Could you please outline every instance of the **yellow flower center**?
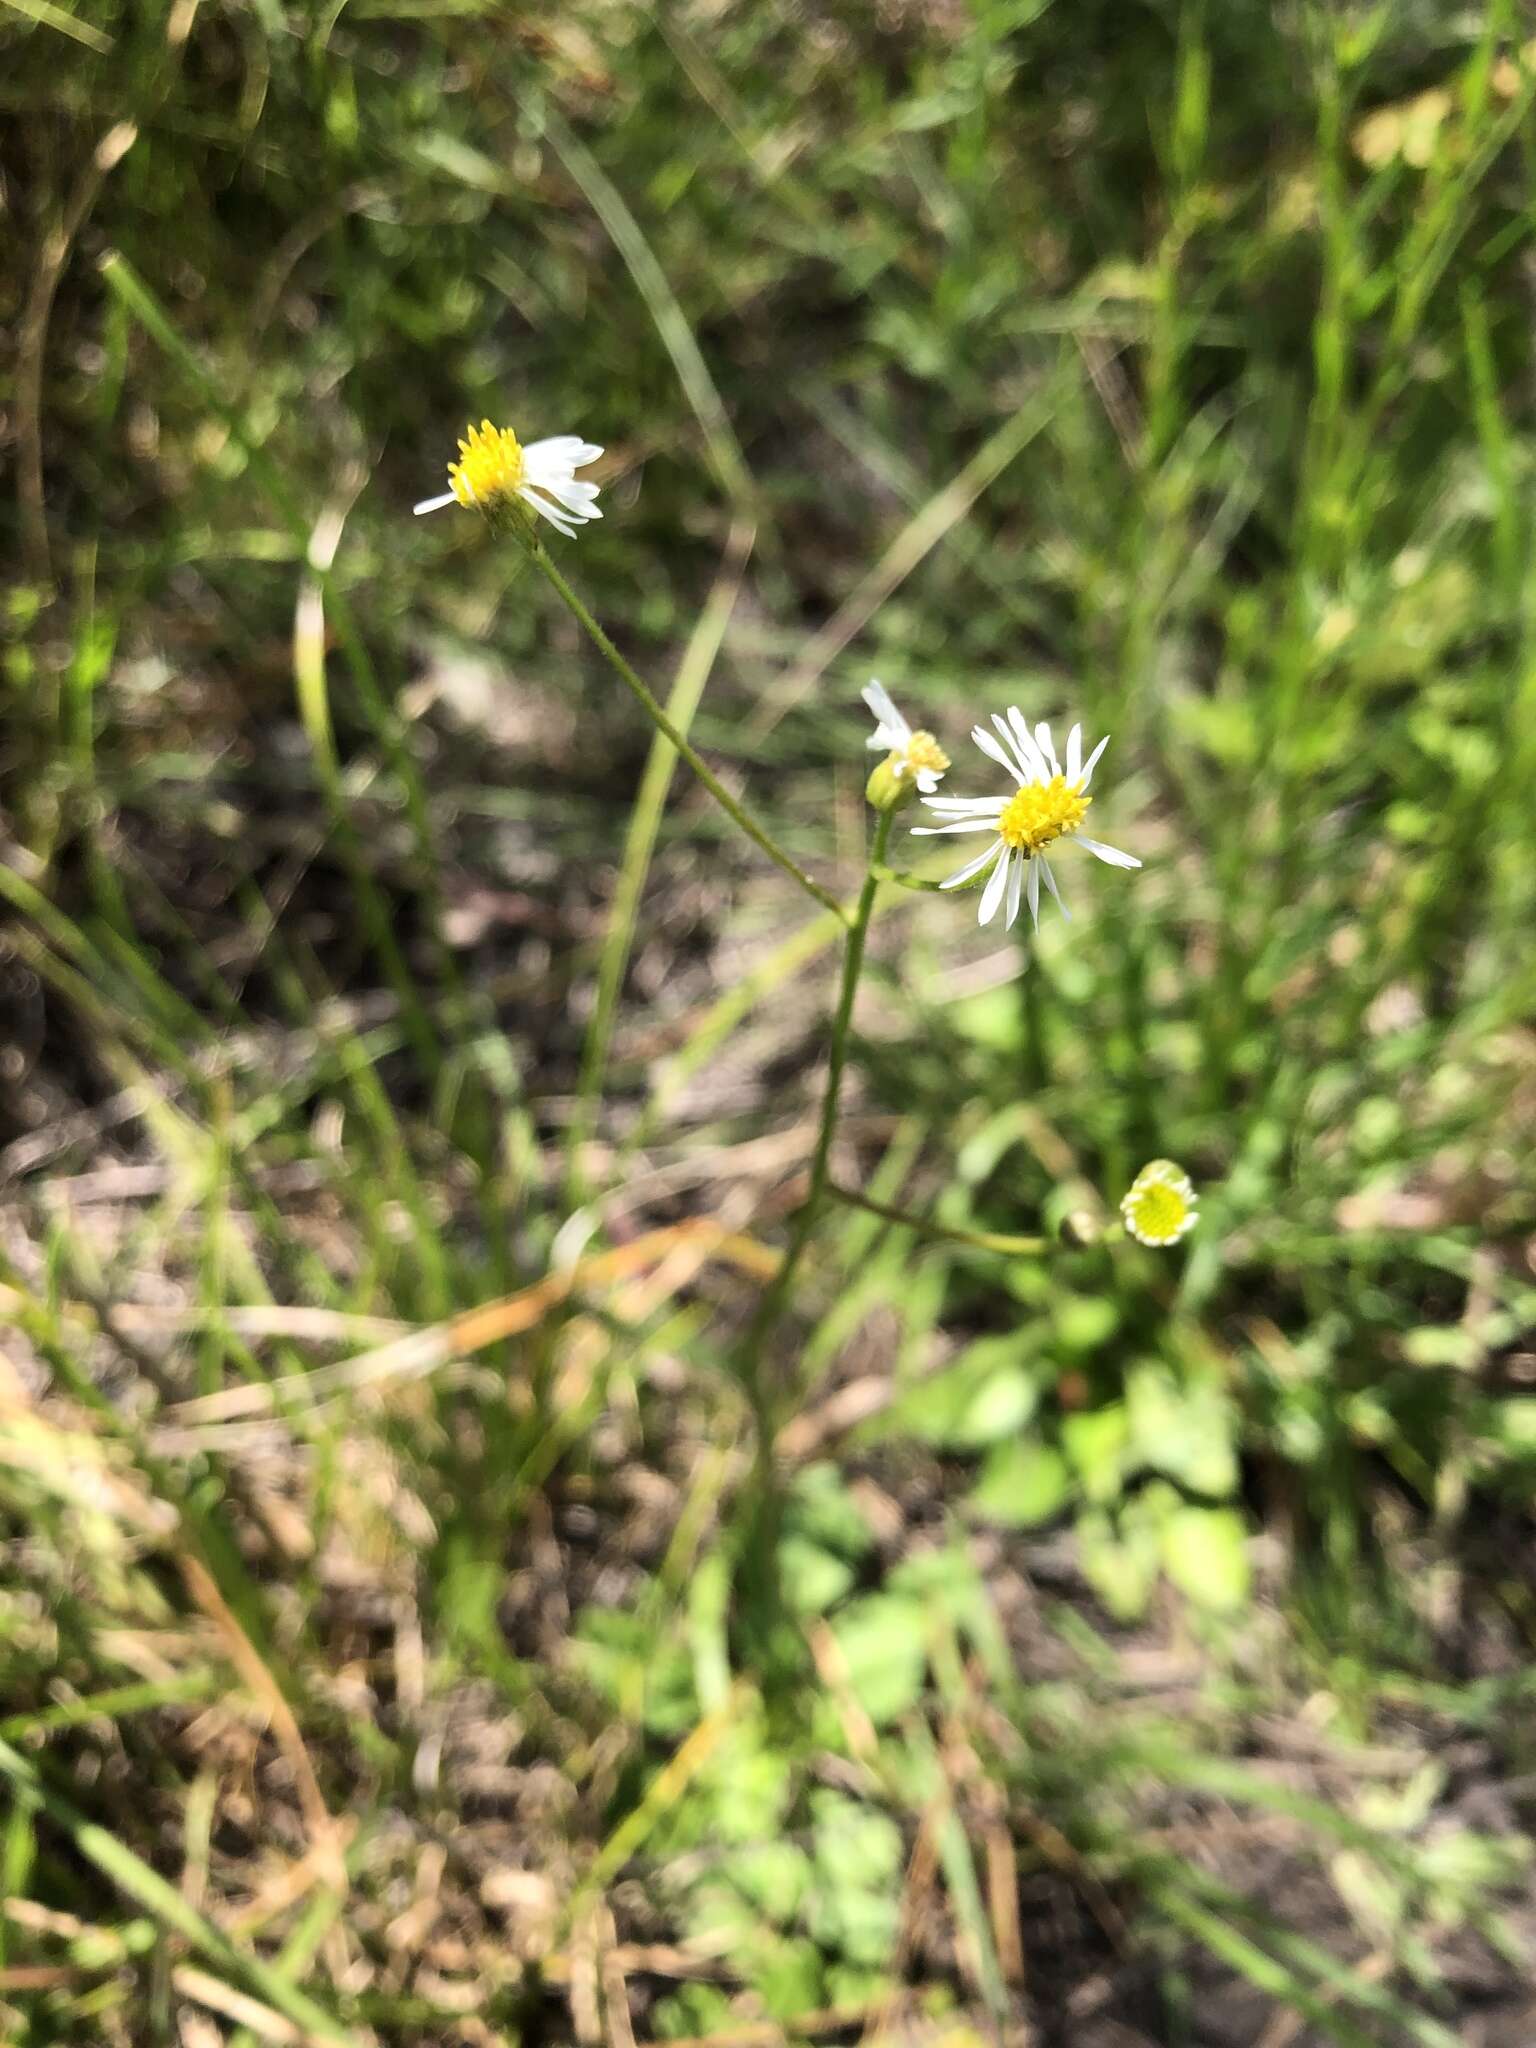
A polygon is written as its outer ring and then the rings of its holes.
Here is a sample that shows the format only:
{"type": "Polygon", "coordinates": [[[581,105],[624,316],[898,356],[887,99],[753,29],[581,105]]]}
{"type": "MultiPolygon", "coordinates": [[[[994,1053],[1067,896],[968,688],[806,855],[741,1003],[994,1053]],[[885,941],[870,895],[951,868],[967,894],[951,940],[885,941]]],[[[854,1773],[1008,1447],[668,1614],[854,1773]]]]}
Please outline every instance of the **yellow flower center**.
{"type": "Polygon", "coordinates": [[[1163,1183],[1151,1183],[1135,1194],[1130,1204],[1129,1220],[1137,1235],[1144,1240],[1159,1243],[1175,1239],[1189,1211],[1188,1203],[1179,1191],[1163,1183]]]}
{"type": "Polygon", "coordinates": [[[998,831],[1006,846],[1033,854],[1063,835],[1077,830],[1093,798],[1083,795],[1059,773],[1045,784],[1024,784],[1012,796],[998,819],[998,831]]]}
{"type": "Polygon", "coordinates": [[[926,770],[941,776],[952,764],[931,733],[921,730],[913,733],[907,747],[892,752],[887,762],[895,775],[915,775],[926,770]]]}
{"type": "Polygon", "coordinates": [[[457,500],[464,508],[486,511],[514,493],[524,480],[524,454],[513,430],[496,428],[488,418],[479,427],[469,426],[466,438],[458,441],[461,461],[449,465],[449,483],[457,500]]]}
{"type": "Polygon", "coordinates": [[[1176,1244],[1196,1222],[1198,1198],[1186,1172],[1170,1160],[1155,1160],[1141,1169],[1121,1203],[1121,1210],[1130,1233],[1145,1245],[1160,1247],[1176,1244]]]}

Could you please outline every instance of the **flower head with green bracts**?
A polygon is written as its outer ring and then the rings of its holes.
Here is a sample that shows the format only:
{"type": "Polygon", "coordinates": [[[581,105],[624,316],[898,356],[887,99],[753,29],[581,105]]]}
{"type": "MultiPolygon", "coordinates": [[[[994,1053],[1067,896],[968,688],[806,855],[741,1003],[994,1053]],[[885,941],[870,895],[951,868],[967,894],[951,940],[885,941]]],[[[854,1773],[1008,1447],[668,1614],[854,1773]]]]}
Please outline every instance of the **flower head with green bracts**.
{"type": "Polygon", "coordinates": [[[1113,866],[1135,869],[1142,865],[1139,858],[1081,834],[1079,828],[1093,799],[1087,793],[1093,772],[1108,742],[1107,737],[1083,760],[1081,725],[1073,725],[1067,737],[1065,767],[1057,755],[1048,723],[1030,727],[1016,706],[1006,716],[994,715],[995,735],[978,724],[970,735],[979,748],[1008,774],[1015,786],[1009,794],[976,798],[924,797],[924,801],[944,822],[912,829],[919,834],[986,832],[993,836],[982,853],[940,884],[945,889],[958,888],[991,870],[981,896],[977,921],[986,926],[1001,906],[1010,929],[1025,899],[1037,929],[1041,876],[1064,914],[1068,916],[1044,849],[1070,835],[1092,855],[1113,866]]]}
{"type": "Polygon", "coordinates": [[[876,721],[876,730],[867,743],[868,750],[885,752],[887,758],[872,771],[866,790],[867,800],[879,811],[893,810],[916,794],[931,795],[951,763],[930,732],[913,729],[877,678],[872,680],[860,694],[876,721]]]}
{"type": "Polygon", "coordinates": [[[596,505],[598,485],[576,480],[574,472],[601,457],[603,449],[574,435],[560,435],[522,446],[511,428],[498,428],[487,418],[478,427],[470,425],[458,445],[460,459],[448,466],[450,491],[414,505],[418,516],[456,503],[492,519],[510,509],[515,499],[538,513],[570,538],[578,525],[602,516],[596,505]]]}
{"type": "Polygon", "coordinates": [[[1143,1245],[1162,1249],[1176,1244],[1195,1227],[1197,1220],[1198,1196],[1187,1173],[1173,1161],[1158,1158],[1142,1168],[1119,1205],[1128,1231],[1143,1245]]]}

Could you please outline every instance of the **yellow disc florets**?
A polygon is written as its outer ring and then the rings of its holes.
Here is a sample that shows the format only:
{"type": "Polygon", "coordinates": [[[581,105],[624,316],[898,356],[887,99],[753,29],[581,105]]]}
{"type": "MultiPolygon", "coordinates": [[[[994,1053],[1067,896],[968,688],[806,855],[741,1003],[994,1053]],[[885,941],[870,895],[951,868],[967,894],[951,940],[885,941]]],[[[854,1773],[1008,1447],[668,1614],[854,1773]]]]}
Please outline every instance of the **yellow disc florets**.
{"type": "Polygon", "coordinates": [[[525,468],[522,448],[511,428],[496,428],[488,418],[479,427],[469,426],[466,438],[459,440],[460,461],[449,465],[449,483],[456,498],[463,507],[488,512],[513,495],[524,482],[525,468]]]}
{"type": "Polygon", "coordinates": [[[1119,1205],[1128,1230],[1139,1242],[1157,1249],[1173,1245],[1194,1228],[1197,1218],[1198,1196],[1186,1172],[1172,1161],[1161,1159],[1150,1162],[1137,1176],[1119,1205]]]}
{"type": "Polygon", "coordinates": [[[1028,783],[1021,786],[1007,803],[998,821],[998,833],[1008,847],[1034,854],[1063,835],[1077,830],[1092,800],[1058,773],[1045,783],[1028,783]]]}
{"type": "Polygon", "coordinates": [[[888,764],[895,774],[914,777],[924,771],[940,777],[950,768],[951,762],[932,734],[923,729],[913,732],[906,746],[891,753],[888,764]]]}

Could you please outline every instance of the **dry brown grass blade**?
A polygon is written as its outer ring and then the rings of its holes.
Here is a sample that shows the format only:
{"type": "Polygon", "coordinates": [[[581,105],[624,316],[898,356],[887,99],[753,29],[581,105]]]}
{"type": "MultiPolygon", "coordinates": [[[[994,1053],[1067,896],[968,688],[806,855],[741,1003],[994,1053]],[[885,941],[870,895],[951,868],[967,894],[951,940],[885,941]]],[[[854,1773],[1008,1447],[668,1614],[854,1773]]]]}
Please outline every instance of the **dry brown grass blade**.
{"type": "Polygon", "coordinates": [[[599,1901],[593,1900],[576,1918],[569,1945],[570,1971],[568,1997],[573,2033],[581,2048],[602,2048],[602,2020],[599,1993],[599,1901]]]}
{"type": "Polygon", "coordinates": [[[882,1999],[872,2005],[861,2036],[861,2048],[869,2048],[892,2035],[909,1994],[903,1981],[915,1944],[921,1913],[934,1895],[939,1863],[938,1837],[943,1808],[930,1803],[920,1822],[903,1883],[897,1944],[891,1967],[892,1986],[882,1999]]]}
{"type": "MultiPolygon", "coordinates": [[[[402,1335],[409,1326],[393,1319],[302,1306],[246,1305],[215,1307],[204,1305],[180,1306],[114,1303],[114,1322],[130,1336],[178,1335],[216,1327],[245,1338],[279,1337],[319,1343],[381,1341],[402,1335]]],[[[57,1304],[54,1312],[62,1323],[88,1329],[96,1326],[96,1310],[90,1302],[66,1300],[57,1304]]],[[[28,1298],[19,1288],[0,1285],[0,1318],[26,1305],[28,1298]]]]}
{"type": "Polygon", "coordinates": [[[628,1987],[613,1915],[605,1903],[600,1911],[600,1972],[608,2048],[635,2048],[635,2042],[628,1987]]]}
{"type": "Polygon", "coordinates": [[[56,1990],[81,1986],[91,1981],[92,1973],[81,1967],[62,1965],[19,1965],[0,1969],[0,1994],[56,1990]]]}
{"type": "MultiPolygon", "coordinates": [[[[310,1847],[301,1857],[262,1880],[255,1896],[236,1912],[218,1916],[225,1931],[236,1938],[249,1936],[289,1910],[320,1883],[329,1884],[329,1872],[333,1854],[330,1845],[310,1847]]],[[[333,1820],[333,1832],[345,1843],[355,1830],[351,1820],[333,1820]]]]}
{"type": "Polygon", "coordinates": [[[262,1384],[242,1385],[177,1404],[172,1419],[182,1425],[222,1422],[268,1412],[287,1399],[303,1402],[337,1393],[420,1376],[533,1327],[580,1291],[624,1278],[682,1246],[690,1246],[766,1282],[777,1268],[778,1254],[755,1239],[704,1219],[694,1219],[648,1232],[625,1245],[587,1256],[565,1271],[551,1273],[529,1287],[444,1322],[420,1329],[340,1364],[262,1384]]]}
{"type": "MultiPolygon", "coordinates": [[[[787,2041],[813,2039],[850,2031],[882,2011],[883,2001],[875,2005],[844,2006],[810,2011],[786,2021],[751,2021],[704,2036],[641,2044],[641,2048],[781,2048],[787,2041]]],[[[980,2048],[979,2039],[968,2029],[951,2037],[954,2048],[980,2048]]]]}
{"type": "Polygon", "coordinates": [[[173,1988],[182,1996],[244,2026],[262,2042],[280,2044],[280,2048],[298,2048],[314,2038],[286,2017],[260,2001],[229,1986],[207,1972],[190,1965],[178,1965],[171,1972],[173,1988]]]}
{"type": "Polygon", "coordinates": [[[836,1704],[850,1752],[859,1763],[872,1769],[878,1762],[879,1744],[874,1724],[853,1689],[845,1655],[832,1628],[822,1619],[808,1627],[807,1640],[819,1678],[836,1704]]]}
{"type": "Polygon", "coordinates": [[[178,1550],[177,1563],[190,1595],[219,1632],[232,1664],[266,1708],[276,1738],[291,1768],[311,1845],[327,1885],[342,1893],[349,1887],[342,1848],[350,1828],[334,1819],[327,1807],[297,1721],[286,1698],[201,1560],[187,1550],[178,1550]]]}
{"type": "Polygon", "coordinates": [[[1017,1861],[1012,1839],[1001,1816],[992,1818],[987,1825],[985,1837],[985,1863],[989,1912],[999,1962],[1006,1984],[1020,1990],[1026,1982],[1026,1961],[1019,1915],[1017,1861]]]}

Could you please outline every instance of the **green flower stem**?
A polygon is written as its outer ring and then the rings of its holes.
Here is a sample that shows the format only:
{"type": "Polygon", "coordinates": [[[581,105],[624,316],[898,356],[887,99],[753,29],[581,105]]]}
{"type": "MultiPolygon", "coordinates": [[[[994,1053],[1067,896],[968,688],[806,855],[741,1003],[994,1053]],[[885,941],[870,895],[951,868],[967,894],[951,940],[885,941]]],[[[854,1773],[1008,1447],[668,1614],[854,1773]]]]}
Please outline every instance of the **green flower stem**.
{"type": "MultiPolygon", "coordinates": [[[[566,1135],[566,1203],[572,1209],[591,1192],[583,1164],[583,1148],[595,1128],[623,980],[631,955],[636,920],[677,755],[667,736],[655,733],[630,820],[620,870],[598,967],[594,1006],[585,1039],[574,1113],[566,1135]]],[[[755,537],[751,524],[738,523],[732,530],[718,578],[687,646],[664,709],[684,734],[689,729],[725,633],[755,537]]]]}
{"type": "MultiPolygon", "coordinates": [[[[874,871],[876,882],[903,887],[909,890],[933,893],[951,893],[939,879],[927,877],[907,870],[894,870],[883,865],[874,871]]],[[[967,893],[972,887],[980,888],[986,877],[981,875],[973,884],[962,885],[961,893],[967,893]]]]}
{"type": "Polygon", "coordinates": [[[829,1179],[826,1190],[836,1199],[927,1237],[955,1243],[988,1252],[1019,1256],[1041,1255],[1053,1249],[1053,1240],[1042,1236],[1020,1236],[978,1231],[916,1217],[898,1208],[884,1204],[829,1179]]]}
{"type": "Polygon", "coordinates": [[[865,953],[866,943],[894,812],[878,813],[869,867],[846,938],[839,998],[831,1029],[827,1078],[807,1194],[796,1216],[789,1245],[745,1335],[743,1351],[747,1383],[757,1422],[759,1461],[769,1458],[776,1428],[768,1375],[762,1359],[763,1344],[787,1302],[793,1281],[828,1191],[830,1162],[855,999],[865,953]]]}
{"type": "Polygon", "coordinates": [[[849,916],[834,896],[804,871],[745,809],[716,777],[632,666],[619,651],[561,573],[537,536],[525,541],[530,556],[593,643],[622,680],[655,725],[734,822],[765,854],[823,907],[846,924],[849,916]]]}

